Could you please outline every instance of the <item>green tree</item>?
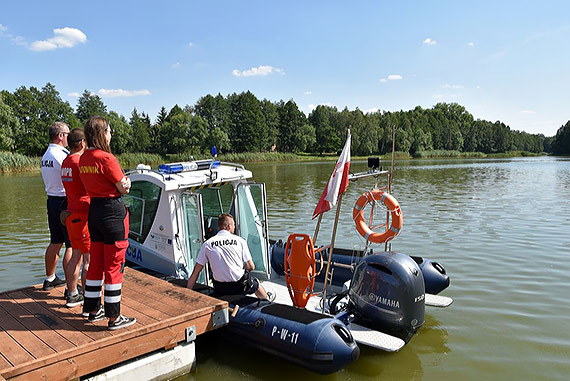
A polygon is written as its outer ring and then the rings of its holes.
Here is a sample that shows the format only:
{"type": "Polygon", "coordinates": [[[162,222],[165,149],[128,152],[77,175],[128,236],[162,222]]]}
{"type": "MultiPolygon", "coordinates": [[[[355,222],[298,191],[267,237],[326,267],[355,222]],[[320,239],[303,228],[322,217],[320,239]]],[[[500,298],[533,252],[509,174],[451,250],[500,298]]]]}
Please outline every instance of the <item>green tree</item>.
{"type": "Polygon", "coordinates": [[[553,139],[552,143],[552,150],[554,154],[559,155],[566,155],[570,154],[570,121],[569,121],[558,129],[556,134],[553,139]]]}
{"type": "Polygon", "coordinates": [[[17,118],[13,113],[11,107],[4,103],[2,94],[0,94],[0,151],[9,151],[13,150],[14,146],[14,131],[17,131],[19,128],[19,122],[17,118]]]}
{"type": "Polygon", "coordinates": [[[265,124],[267,133],[264,148],[268,150],[275,150],[278,138],[279,128],[279,124],[280,124],[278,108],[276,104],[266,99],[261,102],[261,111],[263,114],[265,120],[265,124]]]}
{"type": "Polygon", "coordinates": [[[231,112],[230,107],[226,99],[220,94],[215,97],[208,94],[198,100],[194,107],[195,114],[203,118],[206,122],[209,130],[219,128],[226,133],[230,130],[231,112]]]}
{"type": "Polygon", "coordinates": [[[293,100],[290,100],[285,103],[281,102],[279,105],[278,109],[280,117],[280,121],[278,141],[277,147],[279,151],[286,152],[298,152],[302,150],[302,147],[297,144],[301,142],[299,138],[300,134],[300,131],[306,123],[306,117],[298,108],[296,104],[293,100]]]}
{"type": "Polygon", "coordinates": [[[136,108],[134,108],[131,114],[131,117],[129,121],[129,124],[133,132],[133,135],[137,137],[133,142],[134,145],[131,149],[132,152],[149,152],[151,141],[149,132],[150,126],[150,120],[146,114],[139,115],[136,108]]]}
{"type": "Polygon", "coordinates": [[[232,144],[232,148],[237,152],[247,152],[262,151],[265,147],[267,139],[267,129],[265,125],[265,118],[261,110],[261,103],[250,91],[240,93],[237,97],[232,97],[230,105],[231,113],[231,122],[230,137],[232,144]]]}
{"type": "Polygon", "coordinates": [[[221,128],[217,127],[208,132],[208,136],[206,141],[207,145],[206,144],[205,151],[206,151],[213,146],[217,147],[219,153],[226,152],[231,149],[231,145],[230,140],[226,132],[224,132],[221,128]]]}
{"type": "Polygon", "coordinates": [[[342,140],[337,134],[331,122],[331,120],[334,114],[338,113],[338,110],[334,107],[322,105],[318,105],[309,115],[308,118],[309,122],[315,127],[315,138],[316,142],[314,148],[314,152],[320,153],[321,155],[325,152],[335,152],[339,150],[342,144],[342,140]]]}
{"type": "Polygon", "coordinates": [[[112,152],[115,154],[120,154],[124,153],[131,152],[131,147],[133,147],[133,142],[136,138],[133,133],[132,127],[129,124],[124,116],[119,114],[115,111],[111,111],[107,116],[109,122],[112,127],[113,131],[113,136],[110,143],[112,152]]]}
{"type": "Polygon", "coordinates": [[[62,121],[67,123],[72,127],[78,126],[79,124],[69,103],[62,100],[58,92],[52,84],[48,82],[41,90],[34,87],[28,89],[24,86],[17,89],[14,93],[7,96],[7,92],[3,93],[4,102],[12,109],[13,114],[19,121],[17,129],[14,133],[15,152],[27,155],[36,156],[41,156],[45,150],[49,140],[48,133],[48,129],[51,124],[56,121],[62,121]]]}
{"type": "Polygon", "coordinates": [[[160,135],[161,146],[164,152],[170,154],[184,153],[189,151],[188,139],[192,116],[180,108],[179,106],[175,105],[170,111],[167,120],[161,128],[160,135]]]}
{"type": "Polygon", "coordinates": [[[78,99],[76,110],[75,114],[77,118],[81,123],[85,123],[90,117],[95,116],[107,117],[107,108],[106,106],[98,95],[90,92],[88,90],[84,90],[82,94],[78,99]]]}

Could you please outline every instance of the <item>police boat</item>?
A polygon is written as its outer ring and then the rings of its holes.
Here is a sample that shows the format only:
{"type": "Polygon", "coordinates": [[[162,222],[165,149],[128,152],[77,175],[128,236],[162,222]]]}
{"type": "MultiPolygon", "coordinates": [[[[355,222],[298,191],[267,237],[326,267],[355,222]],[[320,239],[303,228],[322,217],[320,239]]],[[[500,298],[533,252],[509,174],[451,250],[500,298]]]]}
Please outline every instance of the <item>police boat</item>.
{"type": "MultiPolygon", "coordinates": [[[[129,246],[126,257],[129,262],[163,276],[184,282],[191,272],[203,242],[217,233],[217,216],[225,212],[234,216],[237,234],[247,241],[256,268],[251,274],[258,278],[267,290],[278,295],[273,303],[252,298],[234,297],[227,299],[235,313],[226,329],[237,335],[246,336],[250,344],[319,373],[333,372],[356,360],[359,354],[357,343],[389,351],[400,350],[425,320],[425,305],[447,306],[453,301],[449,298],[425,292],[437,282],[436,292],[442,290],[450,283],[442,266],[423,258],[413,257],[390,251],[374,254],[366,248],[356,256],[334,248],[329,259],[328,248],[317,249],[316,262],[324,263],[338,271],[329,272],[328,285],[320,283],[323,278],[315,278],[314,288],[324,287],[322,292],[311,292],[304,309],[295,305],[283,266],[285,247],[269,242],[265,185],[252,181],[253,174],[242,165],[217,161],[214,152],[212,159],[158,165],[158,171],[142,164],[127,174],[131,180],[131,191],[125,198],[130,214],[129,246]],[[428,272],[435,274],[434,281],[427,276],[428,272]]],[[[212,286],[212,277],[207,265],[198,278],[200,284],[212,286]]],[[[377,176],[386,173],[373,168],[365,176],[377,176]]],[[[354,174],[353,179],[361,178],[362,174],[354,174]]]]}
{"type": "MultiPolygon", "coordinates": [[[[178,280],[172,283],[184,285],[193,268],[203,242],[217,233],[217,217],[224,212],[234,216],[236,224],[235,233],[246,239],[256,267],[252,274],[265,284],[278,275],[272,271],[270,263],[270,244],[268,238],[265,185],[252,182],[252,173],[239,164],[220,162],[214,159],[159,165],[157,171],[143,164],[126,174],[131,178],[131,189],[125,200],[130,212],[129,246],[126,257],[131,264],[148,270],[156,275],[178,280]]],[[[346,324],[333,316],[293,307],[290,301],[285,303],[262,301],[256,297],[231,296],[219,296],[228,301],[233,313],[225,329],[238,337],[247,337],[247,343],[318,373],[327,374],[343,368],[358,358],[360,350],[346,324]]],[[[211,273],[206,264],[206,271],[201,271],[198,281],[202,286],[202,292],[213,294],[211,273]]]]}

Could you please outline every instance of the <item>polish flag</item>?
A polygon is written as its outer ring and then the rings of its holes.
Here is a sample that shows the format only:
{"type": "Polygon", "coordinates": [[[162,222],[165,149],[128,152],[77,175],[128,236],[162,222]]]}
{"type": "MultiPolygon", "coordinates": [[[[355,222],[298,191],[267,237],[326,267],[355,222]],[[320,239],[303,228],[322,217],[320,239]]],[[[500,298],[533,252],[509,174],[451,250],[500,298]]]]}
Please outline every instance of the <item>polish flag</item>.
{"type": "Polygon", "coordinates": [[[350,130],[348,130],[348,136],[345,145],[337,162],[331,177],[328,182],[313,213],[312,220],[320,214],[328,211],[331,207],[336,205],[338,197],[340,194],[344,193],[348,185],[348,179],[350,163],[350,153],[351,137],[350,130]]]}

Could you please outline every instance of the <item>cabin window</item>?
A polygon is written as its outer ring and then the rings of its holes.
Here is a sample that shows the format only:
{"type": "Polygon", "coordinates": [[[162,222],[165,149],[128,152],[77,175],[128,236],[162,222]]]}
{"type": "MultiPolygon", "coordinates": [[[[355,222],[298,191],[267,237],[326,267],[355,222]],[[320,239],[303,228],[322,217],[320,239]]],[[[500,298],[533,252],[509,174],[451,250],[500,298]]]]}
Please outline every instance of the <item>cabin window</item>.
{"type": "Polygon", "coordinates": [[[161,192],[161,188],[157,185],[147,181],[134,181],[131,185],[131,189],[129,194],[123,196],[126,204],[129,210],[129,238],[137,241],[143,243],[147,236],[153,223],[157,210],[161,192]]]}
{"type": "Polygon", "coordinates": [[[248,183],[250,184],[242,184],[237,187],[237,199],[238,213],[237,226],[238,234],[246,240],[254,262],[256,271],[263,272],[267,271],[267,230],[265,204],[265,192],[263,184],[248,183]]]}
{"type": "Polygon", "coordinates": [[[213,187],[196,190],[195,192],[201,194],[202,198],[202,206],[206,239],[210,238],[218,232],[218,225],[217,227],[218,216],[223,213],[230,213],[230,209],[233,197],[233,187],[229,184],[219,187],[213,187]]]}

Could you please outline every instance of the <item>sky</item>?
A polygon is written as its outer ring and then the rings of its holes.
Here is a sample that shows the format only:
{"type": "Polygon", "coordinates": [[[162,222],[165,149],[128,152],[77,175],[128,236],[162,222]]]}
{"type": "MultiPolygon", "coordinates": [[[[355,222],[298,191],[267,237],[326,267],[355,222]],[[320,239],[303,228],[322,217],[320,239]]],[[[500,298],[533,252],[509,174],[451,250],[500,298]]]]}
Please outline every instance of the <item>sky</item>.
{"type": "Polygon", "coordinates": [[[161,107],[192,105],[202,96],[251,91],[259,99],[294,101],[307,116],[318,104],[371,112],[409,110],[418,106],[429,108],[440,102],[460,103],[477,119],[503,122],[512,129],[551,136],[570,119],[570,2],[564,1],[309,1],[214,1],[38,1],[0,1],[0,89],[12,92],[21,86],[42,88],[49,81],[74,108],[81,93],[87,90],[100,96],[109,109],[129,118],[134,107],[155,119],[161,107]]]}

